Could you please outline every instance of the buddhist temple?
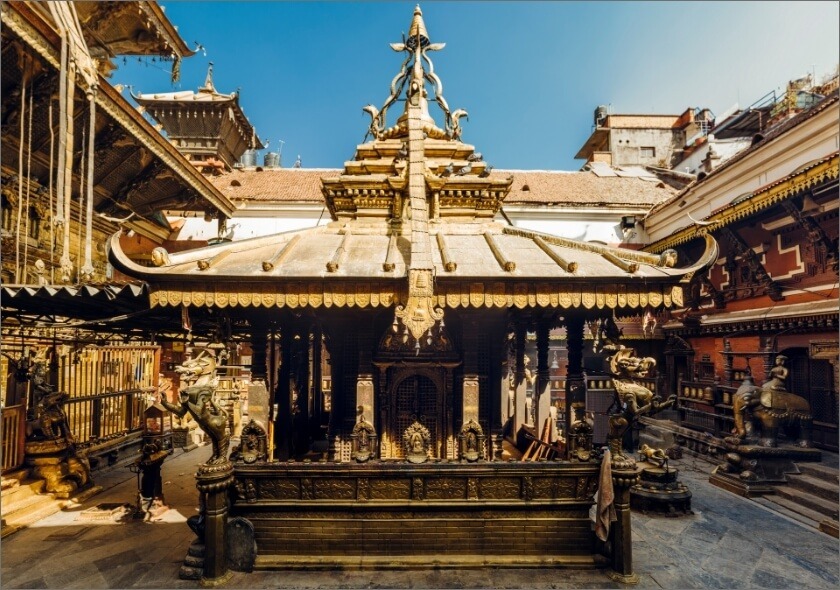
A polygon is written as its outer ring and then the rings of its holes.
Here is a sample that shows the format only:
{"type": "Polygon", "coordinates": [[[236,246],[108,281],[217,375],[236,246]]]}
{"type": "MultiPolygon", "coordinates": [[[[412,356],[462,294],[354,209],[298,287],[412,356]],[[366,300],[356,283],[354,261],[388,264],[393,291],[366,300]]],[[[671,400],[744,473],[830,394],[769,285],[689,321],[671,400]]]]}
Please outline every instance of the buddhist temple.
{"type": "Polygon", "coordinates": [[[676,269],[674,253],[646,254],[519,229],[493,220],[512,185],[509,176],[490,172],[474,147],[462,141],[464,109],[450,109],[430,56],[445,46],[432,41],[417,7],[404,42],[390,44],[402,61],[382,107],[368,105],[369,137],[339,174],[322,178],[322,194],[332,221],[325,226],[173,253],[158,249],[149,268],[130,261],[117,234],[110,241],[111,262],[122,272],[147,282],[152,306],[210,312],[252,342],[252,377],[267,382],[268,397],[251,401],[253,421],[229,463],[222,433],[214,443],[214,456],[197,474],[204,519],[194,529],[205,542],[202,578],[207,581],[224,579],[226,537],[232,523],[251,534],[256,547],[255,568],[430,564],[467,565],[611,567],[620,579],[633,579],[627,490],[637,477],[628,465],[616,463],[613,470],[619,516],[607,545],[597,539],[588,520],[601,468],[601,454],[567,441],[585,394],[581,357],[585,322],[682,304],[682,284],[717,257],[713,239],[695,265],[676,269]],[[564,403],[556,431],[549,398],[548,331],[561,325],[566,330],[569,352],[564,403]],[[533,417],[525,412],[525,333],[537,332],[536,390],[533,417]],[[329,357],[332,380],[329,408],[322,402],[322,355],[329,357]],[[551,450],[530,461],[526,449],[535,438],[551,450]],[[510,536],[510,527],[526,527],[530,534],[510,536]],[[227,509],[226,489],[234,500],[227,509]]]}
{"type": "Polygon", "coordinates": [[[230,170],[247,149],[260,149],[264,147],[240,106],[238,93],[223,94],[217,91],[213,82],[213,63],[210,62],[204,86],[196,92],[188,91],[131,95],[144,111],[162,127],[171,143],[197,167],[207,172],[230,170]]]}

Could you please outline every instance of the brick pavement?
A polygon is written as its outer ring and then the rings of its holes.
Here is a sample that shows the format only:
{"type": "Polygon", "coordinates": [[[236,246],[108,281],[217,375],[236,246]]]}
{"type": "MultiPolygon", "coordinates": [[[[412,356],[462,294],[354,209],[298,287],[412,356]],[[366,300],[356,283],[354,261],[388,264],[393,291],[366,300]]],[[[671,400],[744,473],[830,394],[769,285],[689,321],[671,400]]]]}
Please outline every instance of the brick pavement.
{"type": "MultiPolygon", "coordinates": [[[[676,463],[693,494],[694,515],[676,518],[633,515],[634,562],[641,589],[676,588],[835,588],[840,582],[838,540],[708,484],[709,464],[687,460],[676,463]]],[[[80,511],[100,503],[133,503],[136,492],[136,477],[123,467],[95,475],[96,482],[106,489],[78,508],[55,514],[5,539],[0,547],[2,566],[0,581],[3,588],[98,589],[139,588],[197,588],[198,582],[179,580],[177,574],[193,535],[184,522],[195,510],[197,495],[192,476],[198,463],[210,456],[208,447],[170,457],[163,465],[164,493],[171,509],[160,523],[127,522],[122,524],[77,521],[80,511]]],[[[397,571],[347,571],[234,573],[226,588],[292,588],[323,589],[370,588],[619,588],[603,571],[530,569],[430,570],[397,571]]]]}

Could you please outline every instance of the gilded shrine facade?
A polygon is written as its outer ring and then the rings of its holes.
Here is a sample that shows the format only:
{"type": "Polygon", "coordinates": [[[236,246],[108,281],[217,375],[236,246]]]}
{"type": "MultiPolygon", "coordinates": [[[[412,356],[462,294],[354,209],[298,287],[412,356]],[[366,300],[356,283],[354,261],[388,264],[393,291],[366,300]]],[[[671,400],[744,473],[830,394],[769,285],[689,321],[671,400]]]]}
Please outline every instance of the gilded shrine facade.
{"type": "Polygon", "coordinates": [[[404,42],[390,44],[403,60],[381,109],[368,104],[370,141],[361,145],[339,175],[322,179],[324,199],[333,221],[325,226],[172,254],[158,250],[153,268],[136,265],[121,251],[119,235],[111,240],[111,261],[125,273],[148,282],[153,306],[211,309],[248,328],[254,353],[252,374],[271,383],[269,410],[262,418],[268,441],[267,460],[201,466],[198,478],[206,509],[204,580],[224,576],[224,533],[228,517],[248,521],[256,544],[255,568],[422,565],[610,566],[620,579],[632,580],[628,489],[636,480],[636,472],[624,466],[613,471],[619,517],[606,544],[592,533],[589,512],[601,467],[600,453],[570,452],[561,433],[548,434],[552,460],[525,461],[523,444],[556,422],[550,409],[549,330],[563,326],[568,336],[569,357],[564,407],[557,418],[562,433],[571,431],[576,409],[585,405],[582,353],[584,324],[615,314],[682,305],[682,284],[717,257],[713,239],[695,266],[677,269],[673,252],[650,254],[581,242],[499,224],[493,220],[511,186],[511,178],[490,171],[479,152],[461,140],[464,109],[450,110],[429,55],[445,45],[431,42],[418,7],[404,42]],[[536,331],[537,353],[534,412],[526,412],[525,333],[536,331]],[[326,354],[332,378],[329,403],[325,403],[321,370],[326,354]],[[229,512],[216,497],[227,485],[233,499],[229,512]],[[388,114],[399,99],[405,108],[389,126],[388,114]],[[433,102],[444,115],[440,127],[428,110],[433,102]],[[525,534],[509,535],[510,527],[519,527],[525,534]]]}

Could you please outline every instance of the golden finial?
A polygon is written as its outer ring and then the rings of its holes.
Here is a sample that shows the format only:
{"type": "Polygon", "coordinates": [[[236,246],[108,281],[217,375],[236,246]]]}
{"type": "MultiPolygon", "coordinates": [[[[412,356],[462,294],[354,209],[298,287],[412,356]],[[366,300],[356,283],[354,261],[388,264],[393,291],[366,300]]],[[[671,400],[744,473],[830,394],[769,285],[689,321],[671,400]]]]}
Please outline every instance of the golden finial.
{"type": "Polygon", "coordinates": [[[412,21],[406,41],[406,45],[411,49],[415,49],[418,39],[420,43],[420,48],[424,48],[430,43],[428,35],[422,16],[422,12],[418,3],[415,8],[412,21]]]}

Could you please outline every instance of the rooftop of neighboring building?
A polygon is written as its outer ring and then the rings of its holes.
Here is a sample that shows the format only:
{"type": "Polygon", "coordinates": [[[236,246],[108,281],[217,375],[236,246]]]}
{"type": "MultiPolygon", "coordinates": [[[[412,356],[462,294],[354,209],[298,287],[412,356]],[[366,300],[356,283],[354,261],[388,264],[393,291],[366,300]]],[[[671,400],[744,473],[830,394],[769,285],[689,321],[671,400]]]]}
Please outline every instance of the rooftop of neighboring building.
{"type": "Polygon", "coordinates": [[[684,195],[692,191],[702,183],[706,182],[722,173],[736,163],[742,160],[830,107],[840,100],[837,89],[808,109],[800,112],[791,118],[783,120],[774,126],[766,129],[764,133],[756,136],[751,146],[738,153],[707,174],[701,177],[680,191],[676,192],[672,197],[655,205],[648,214],[648,217],[665,208],[670,204],[683,198],[684,195]]]}
{"type": "MultiPolygon", "coordinates": [[[[574,172],[535,170],[493,170],[491,178],[506,178],[513,176],[511,190],[504,202],[509,205],[539,206],[562,205],[572,208],[578,207],[647,208],[673,196],[678,191],[663,183],[653,175],[639,168],[613,169],[596,165],[596,170],[574,172]]],[[[279,168],[254,167],[235,169],[231,172],[208,178],[230,201],[243,202],[323,203],[321,178],[338,176],[342,173],[340,169],[279,168]]]]}

